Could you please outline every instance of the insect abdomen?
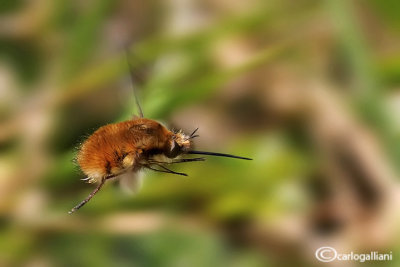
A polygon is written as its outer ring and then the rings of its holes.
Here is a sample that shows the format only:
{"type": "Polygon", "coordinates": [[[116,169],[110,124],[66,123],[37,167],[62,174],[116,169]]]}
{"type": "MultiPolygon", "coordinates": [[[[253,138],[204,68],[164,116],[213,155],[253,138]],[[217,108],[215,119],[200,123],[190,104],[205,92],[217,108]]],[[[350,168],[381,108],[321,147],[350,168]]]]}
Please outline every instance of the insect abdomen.
{"type": "Polygon", "coordinates": [[[118,133],[117,128],[115,124],[111,124],[100,128],[84,142],[78,154],[77,159],[81,169],[88,177],[91,182],[97,181],[109,175],[116,175],[122,172],[127,168],[133,166],[135,162],[136,148],[131,144],[125,142],[118,133]]]}

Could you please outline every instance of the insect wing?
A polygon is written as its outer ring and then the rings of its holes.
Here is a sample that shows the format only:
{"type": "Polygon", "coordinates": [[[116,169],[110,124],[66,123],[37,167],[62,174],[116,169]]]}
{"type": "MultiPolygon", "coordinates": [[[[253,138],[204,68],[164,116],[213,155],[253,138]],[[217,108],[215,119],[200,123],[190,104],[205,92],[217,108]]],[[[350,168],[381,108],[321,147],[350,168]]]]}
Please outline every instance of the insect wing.
{"type": "Polygon", "coordinates": [[[139,192],[142,186],[143,174],[143,173],[138,171],[136,172],[128,172],[120,175],[119,178],[119,183],[121,190],[128,194],[132,194],[130,195],[136,194],[139,192]]]}

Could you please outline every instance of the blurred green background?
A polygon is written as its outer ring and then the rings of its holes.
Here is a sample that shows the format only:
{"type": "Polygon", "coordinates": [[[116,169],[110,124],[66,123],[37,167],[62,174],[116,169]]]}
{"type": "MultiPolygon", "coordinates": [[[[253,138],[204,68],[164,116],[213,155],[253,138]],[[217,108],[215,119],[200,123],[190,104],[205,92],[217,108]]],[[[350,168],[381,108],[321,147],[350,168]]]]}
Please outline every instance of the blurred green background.
{"type": "MultiPolygon", "coordinates": [[[[329,245],[341,253],[393,252],[393,261],[366,263],[370,265],[398,266],[400,262],[399,215],[400,193],[398,179],[400,166],[400,2],[393,0],[380,1],[312,0],[289,1],[241,0],[196,1],[188,0],[147,1],[143,0],[55,0],[6,0],[0,2],[0,266],[297,266],[324,265],[315,259],[315,249],[329,245]],[[83,177],[73,160],[81,142],[101,125],[130,119],[136,111],[124,51],[129,46],[133,74],[146,117],[158,120],[171,127],[189,132],[198,127],[200,136],[195,140],[197,149],[230,153],[254,158],[252,162],[210,157],[205,161],[172,166],[174,170],[189,173],[189,178],[145,171],[141,192],[133,196],[123,193],[117,182],[107,184],[89,204],[71,216],[66,212],[88,195],[94,186],[80,181],[83,177]]],[[[348,266],[359,264],[353,260],[348,266]]]]}

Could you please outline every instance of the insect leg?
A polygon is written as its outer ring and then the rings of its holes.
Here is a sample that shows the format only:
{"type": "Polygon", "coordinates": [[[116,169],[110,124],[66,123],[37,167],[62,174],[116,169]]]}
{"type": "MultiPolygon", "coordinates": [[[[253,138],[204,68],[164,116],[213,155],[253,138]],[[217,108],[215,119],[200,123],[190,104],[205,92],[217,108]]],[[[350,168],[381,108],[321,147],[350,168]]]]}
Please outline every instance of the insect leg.
{"type": "Polygon", "coordinates": [[[123,173],[118,173],[120,174],[111,174],[106,176],[105,179],[106,180],[117,177],[118,176],[122,174],[123,173]]]}
{"type": "MultiPolygon", "coordinates": [[[[79,209],[83,206],[88,202],[89,202],[92,197],[101,189],[105,182],[107,178],[103,178],[105,179],[102,179],[99,185],[90,193],[88,197],[81,202],[69,211],[69,214],[71,214],[78,210],[79,209]]],[[[112,178],[111,176],[110,178],[112,178]]]]}
{"type": "Polygon", "coordinates": [[[175,174],[186,176],[188,176],[187,174],[173,171],[174,170],[171,170],[164,166],[160,164],[156,164],[158,163],[154,164],[169,172],[175,174]]]}
{"type": "MultiPolygon", "coordinates": [[[[94,183],[92,182],[91,181],[92,178],[90,177],[86,177],[79,180],[86,181],[89,183],[94,183]]],[[[114,178],[119,175],[111,174],[105,177],[106,181],[107,180],[109,179],[114,178]]],[[[95,181],[94,179],[93,181],[95,181]]]]}
{"type": "Polygon", "coordinates": [[[149,165],[145,166],[147,168],[154,171],[168,173],[179,175],[185,176],[189,176],[187,174],[183,173],[181,173],[170,170],[167,168],[161,165],[157,164],[155,165],[162,167],[164,170],[157,169],[153,168],[150,166],[149,165]]]}

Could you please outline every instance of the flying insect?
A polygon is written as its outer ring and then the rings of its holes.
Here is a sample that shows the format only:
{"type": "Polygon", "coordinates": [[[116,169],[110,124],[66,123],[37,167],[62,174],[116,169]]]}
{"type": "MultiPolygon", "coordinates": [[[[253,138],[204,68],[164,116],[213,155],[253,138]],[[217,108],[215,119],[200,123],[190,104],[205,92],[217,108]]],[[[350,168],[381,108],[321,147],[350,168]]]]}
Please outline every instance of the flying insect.
{"type": "MultiPolygon", "coordinates": [[[[193,150],[193,139],[199,137],[196,133],[198,128],[194,130],[191,134],[185,134],[182,130],[174,132],[169,130],[159,122],[145,118],[134,87],[134,94],[139,115],[131,120],[106,125],[101,127],[85,140],[80,148],[76,158],[78,165],[87,178],[81,179],[91,183],[98,183],[97,187],[89,194],[87,198],[71,209],[70,214],[75,212],[91,200],[94,196],[103,186],[107,180],[116,178],[127,173],[132,174],[132,180],[140,169],[149,169],[154,171],[186,176],[187,174],[174,171],[164,165],[200,161],[204,161],[205,157],[185,158],[179,156],[188,155],[207,155],[232,158],[246,160],[252,160],[249,158],[222,153],[201,151],[193,150]]],[[[132,69],[128,58],[128,63],[132,84],[135,84],[131,74],[132,69]]]]}

